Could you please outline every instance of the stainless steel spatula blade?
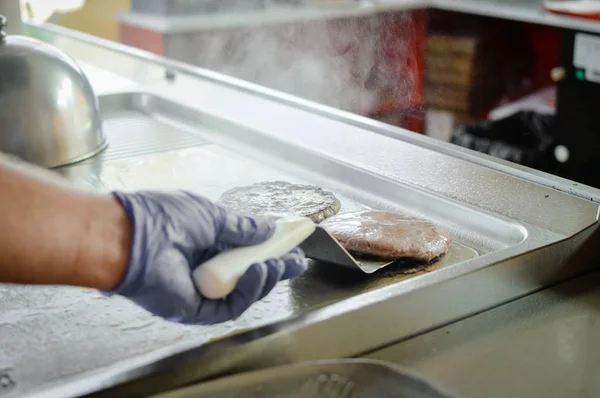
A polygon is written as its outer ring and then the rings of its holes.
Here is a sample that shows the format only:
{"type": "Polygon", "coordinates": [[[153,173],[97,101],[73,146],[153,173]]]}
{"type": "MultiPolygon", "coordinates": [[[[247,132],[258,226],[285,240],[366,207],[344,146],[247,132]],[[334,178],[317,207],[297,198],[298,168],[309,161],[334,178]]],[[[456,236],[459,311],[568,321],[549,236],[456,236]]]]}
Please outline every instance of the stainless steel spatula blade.
{"type": "Polygon", "coordinates": [[[330,234],[323,227],[317,226],[312,235],[307,238],[304,242],[300,244],[300,247],[308,258],[315,260],[326,262],[345,267],[359,270],[365,273],[369,274],[373,273],[382,268],[394,262],[392,261],[358,261],[330,234]]]}

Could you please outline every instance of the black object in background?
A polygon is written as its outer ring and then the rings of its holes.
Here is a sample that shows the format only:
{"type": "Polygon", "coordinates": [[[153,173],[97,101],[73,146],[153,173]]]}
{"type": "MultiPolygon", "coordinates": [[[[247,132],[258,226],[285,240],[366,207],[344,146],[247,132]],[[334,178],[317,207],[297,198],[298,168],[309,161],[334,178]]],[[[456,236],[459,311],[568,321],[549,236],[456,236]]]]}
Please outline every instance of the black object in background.
{"type": "Polygon", "coordinates": [[[550,171],[552,153],[554,146],[554,139],[552,135],[554,116],[538,114],[534,112],[522,111],[511,115],[505,118],[493,121],[481,121],[460,126],[455,129],[451,140],[454,144],[519,164],[543,171],[550,171]]]}
{"type": "MultiPolygon", "coordinates": [[[[565,72],[564,78],[557,83],[557,103],[555,127],[556,145],[556,155],[562,155],[555,158],[555,174],[593,187],[600,188],[600,80],[590,81],[585,75],[591,71],[573,66],[576,37],[581,34],[596,38],[600,44],[600,35],[574,31],[564,30],[562,36],[560,63],[565,72]]],[[[593,69],[600,72],[600,63],[593,69]]]]}

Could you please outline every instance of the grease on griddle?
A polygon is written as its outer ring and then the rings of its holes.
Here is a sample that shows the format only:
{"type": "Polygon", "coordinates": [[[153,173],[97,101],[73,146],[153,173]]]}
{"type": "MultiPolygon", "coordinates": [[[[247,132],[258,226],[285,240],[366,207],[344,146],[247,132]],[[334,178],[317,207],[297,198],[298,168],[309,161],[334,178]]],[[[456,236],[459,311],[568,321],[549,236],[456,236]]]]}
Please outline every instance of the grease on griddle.
{"type": "MultiPolygon", "coordinates": [[[[442,260],[447,255],[444,253],[439,256],[429,261],[425,261],[412,258],[403,258],[395,260],[394,262],[381,269],[378,273],[378,277],[394,277],[398,275],[410,275],[425,272],[431,272],[435,267],[437,262],[442,260]]],[[[360,262],[360,258],[356,260],[360,262]]]]}

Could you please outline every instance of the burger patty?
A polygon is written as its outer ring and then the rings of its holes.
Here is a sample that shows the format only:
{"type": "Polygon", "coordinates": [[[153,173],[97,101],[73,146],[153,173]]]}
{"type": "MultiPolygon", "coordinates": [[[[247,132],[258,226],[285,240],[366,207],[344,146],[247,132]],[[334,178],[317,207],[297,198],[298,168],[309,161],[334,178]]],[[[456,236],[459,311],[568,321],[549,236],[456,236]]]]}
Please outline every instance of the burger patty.
{"type": "Polygon", "coordinates": [[[350,252],[359,256],[371,256],[389,260],[407,258],[430,262],[446,253],[451,243],[451,239],[443,235],[436,226],[427,221],[403,214],[380,211],[362,211],[337,215],[324,221],[321,225],[340,242],[344,248],[350,252]]]}
{"type": "Polygon", "coordinates": [[[316,186],[293,184],[282,181],[275,181],[271,182],[262,182],[247,186],[234,188],[224,193],[217,202],[231,210],[245,215],[257,217],[269,217],[278,218],[293,215],[307,217],[318,223],[338,213],[341,207],[341,203],[333,193],[324,190],[316,186]]]}

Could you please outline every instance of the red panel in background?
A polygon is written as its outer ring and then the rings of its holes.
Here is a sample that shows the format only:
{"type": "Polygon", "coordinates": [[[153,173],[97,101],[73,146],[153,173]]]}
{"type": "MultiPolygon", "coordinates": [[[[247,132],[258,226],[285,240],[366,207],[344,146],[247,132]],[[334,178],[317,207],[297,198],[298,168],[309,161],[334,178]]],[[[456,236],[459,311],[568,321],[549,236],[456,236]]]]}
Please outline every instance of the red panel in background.
{"type": "Polygon", "coordinates": [[[424,114],[422,110],[423,100],[426,30],[426,10],[382,14],[381,19],[381,30],[380,34],[378,67],[383,76],[387,88],[383,91],[378,106],[370,116],[418,133],[423,133],[423,122],[424,114]]]}
{"type": "Polygon", "coordinates": [[[394,99],[398,106],[404,108],[411,108],[420,107],[422,103],[425,56],[426,24],[426,11],[413,11],[410,12],[382,14],[382,28],[380,44],[381,60],[385,67],[397,81],[397,89],[403,91],[404,97],[394,99]]]}
{"type": "Polygon", "coordinates": [[[144,50],[160,55],[164,55],[163,34],[159,32],[155,32],[141,28],[129,26],[130,25],[120,24],[119,29],[121,43],[144,50]]]}
{"type": "Polygon", "coordinates": [[[559,58],[561,29],[555,27],[527,24],[527,33],[533,57],[533,63],[530,77],[532,85],[532,89],[536,90],[553,84],[550,74],[552,68],[559,66],[559,58]]]}
{"type": "Polygon", "coordinates": [[[384,13],[367,17],[336,19],[330,21],[324,26],[322,21],[309,22],[277,27],[275,30],[278,37],[292,47],[300,54],[306,53],[317,54],[321,57],[343,57],[351,62],[355,77],[355,84],[364,85],[366,91],[377,93],[378,98],[373,109],[364,115],[417,132],[423,132],[423,114],[422,110],[425,54],[426,26],[426,10],[410,11],[384,13]],[[369,64],[370,70],[365,70],[365,63],[369,64]]]}

